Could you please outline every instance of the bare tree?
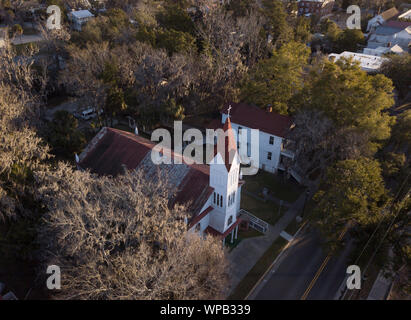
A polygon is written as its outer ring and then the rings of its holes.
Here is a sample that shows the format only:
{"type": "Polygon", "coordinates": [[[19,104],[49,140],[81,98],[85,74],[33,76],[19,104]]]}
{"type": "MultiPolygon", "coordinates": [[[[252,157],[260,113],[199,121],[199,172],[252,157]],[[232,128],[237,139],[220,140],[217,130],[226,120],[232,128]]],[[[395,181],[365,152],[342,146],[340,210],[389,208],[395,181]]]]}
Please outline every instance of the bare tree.
{"type": "MultiPolygon", "coordinates": [[[[291,131],[288,137],[294,143],[293,147],[296,154],[296,163],[302,174],[308,179],[312,173],[320,173],[316,177],[323,177],[328,166],[339,160],[356,159],[362,156],[373,154],[369,147],[367,135],[352,128],[338,128],[332,121],[319,111],[305,110],[297,113],[294,118],[295,126],[291,131]]],[[[294,164],[288,163],[289,167],[294,164]]]]}
{"type": "Polygon", "coordinates": [[[45,170],[44,160],[49,159],[49,148],[42,141],[31,127],[32,122],[36,114],[29,108],[34,104],[23,91],[0,83],[0,194],[0,220],[7,218],[14,218],[30,214],[22,199],[33,192],[30,175],[36,170],[40,169],[45,170]]]}
{"type": "Polygon", "coordinates": [[[226,283],[227,264],[221,242],[211,237],[202,239],[195,234],[188,234],[185,219],[187,212],[186,208],[179,206],[169,208],[170,191],[167,182],[160,183],[144,179],[141,173],[127,173],[116,178],[91,176],[88,172],[75,171],[62,164],[57,172],[38,174],[36,178],[40,185],[38,194],[40,199],[46,204],[48,211],[44,218],[44,223],[39,232],[39,242],[43,249],[40,256],[43,262],[60,266],[62,271],[62,289],[55,297],[66,299],[208,299],[221,297],[226,283]]]}

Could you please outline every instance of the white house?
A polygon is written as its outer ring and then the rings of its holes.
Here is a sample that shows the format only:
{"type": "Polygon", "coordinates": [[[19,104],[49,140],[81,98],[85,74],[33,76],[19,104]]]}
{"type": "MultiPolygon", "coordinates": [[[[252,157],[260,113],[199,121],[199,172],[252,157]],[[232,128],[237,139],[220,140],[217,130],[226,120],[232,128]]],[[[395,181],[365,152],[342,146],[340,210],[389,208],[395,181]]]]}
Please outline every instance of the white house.
{"type": "Polygon", "coordinates": [[[400,46],[403,50],[408,52],[411,41],[411,22],[403,21],[390,21],[376,28],[376,29],[369,37],[368,41],[367,48],[375,49],[379,47],[391,47],[395,45],[400,46]]]}
{"type": "MultiPolygon", "coordinates": [[[[294,159],[294,153],[284,147],[287,141],[286,137],[288,133],[294,126],[292,119],[288,116],[281,115],[273,112],[271,108],[264,110],[260,108],[242,103],[229,103],[223,109],[221,113],[221,121],[213,121],[208,127],[212,129],[221,128],[226,121],[230,112],[232,127],[236,133],[237,141],[239,147],[239,135],[238,133],[240,129],[247,130],[248,141],[250,141],[251,129],[259,129],[259,168],[268,172],[275,173],[279,170],[284,171],[286,169],[283,163],[284,158],[294,159]]],[[[294,172],[290,169],[292,174],[296,180],[300,182],[301,178],[294,172]]],[[[246,149],[249,157],[251,154],[251,146],[249,142],[246,149]]]]}
{"type": "Polygon", "coordinates": [[[411,21],[411,9],[410,9],[399,15],[397,19],[401,21],[411,21]]]}
{"type": "Polygon", "coordinates": [[[73,24],[73,28],[78,31],[81,31],[83,25],[87,23],[90,19],[94,18],[94,16],[90,11],[86,10],[81,10],[77,11],[73,11],[68,14],[69,18],[72,22],[73,24]]]}
{"type": "Polygon", "coordinates": [[[237,237],[239,223],[241,222],[240,214],[241,190],[243,183],[240,179],[240,162],[233,132],[229,118],[224,125],[224,130],[229,134],[224,137],[226,143],[223,152],[216,151],[213,161],[208,164],[186,164],[181,154],[175,153],[171,150],[163,151],[163,155],[170,154],[173,159],[177,158],[181,160],[181,165],[174,161],[170,164],[156,164],[152,161],[151,154],[155,144],[151,141],[141,137],[136,134],[110,128],[103,128],[92,140],[80,156],[76,158],[79,169],[87,169],[94,173],[114,176],[121,173],[124,169],[133,170],[142,170],[150,180],[155,181],[164,176],[168,177],[168,181],[177,191],[176,195],[170,201],[170,206],[177,204],[190,204],[189,209],[192,215],[191,219],[187,221],[187,231],[192,232],[197,232],[202,235],[209,234],[218,237],[224,242],[226,237],[231,235],[231,242],[237,237]]]}
{"type": "Polygon", "coordinates": [[[397,44],[390,47],[378,47],[374,49],[372,48],[365,48],[363,49],[363,53],[368,55],[381,56],[385,54],[403,54],[405,51],[397,44]]]}
{"type": "Polygon", "coordinates": [[[380,68],[384,61],[386,61],[389,59],[378,56],[365,54],[364,54],[345,51],[343,53],[339,54],[337,54],[333,53],[328,56],[330,60],[335,62],[342,58],[351,59],[356,62],[359,62],[360,64],[361,69],[367,72],[374,72],[378,70],[380,68]]]}
{"type": "Polygon", "coordinates": [[[378,15],[377,15],[368,21],[366,32],[371,32],[373,31],[379,26],[398,15],[400,12],[394,7],[385,11],[378,15]]]}

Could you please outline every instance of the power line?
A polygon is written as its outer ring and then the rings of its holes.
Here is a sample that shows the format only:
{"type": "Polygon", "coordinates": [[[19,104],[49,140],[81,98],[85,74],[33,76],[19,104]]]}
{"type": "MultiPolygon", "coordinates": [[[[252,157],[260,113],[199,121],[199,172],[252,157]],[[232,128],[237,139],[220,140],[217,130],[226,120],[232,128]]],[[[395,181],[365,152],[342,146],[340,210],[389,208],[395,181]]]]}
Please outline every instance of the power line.
{"type": "MultiPolygon", "coordinates": [[[[375,235],[382,224],[383,220],[384,219],[381,219],[376,228],[369,238],[367,242],[363,248],[360,254],[357,258],[354,263],[354,265],[356,265],[365,251],[365,250],[375,235]]],[[[398,197],[400,195],[401,191],[407,182],[411,174],[411,170],[410,172],[404,180],[397,192],[391,203],[390,211],[392,211],[395,201],[398,197]]],[[[348,292],[347,287],[341,299],[343,300],[348,292]]],[[[352,296],[354,292],[354,290],[351,294],[349,299],[351,299],[352,296]]]]}
{"type": "MultiPolygon", "coordinates": [[[[363,272],[361,273],[365,274],[378,251],[382,245],[391,228],[395,221],[401,211],[401,209],[399,209],[392,220],[387,229],[384,235],[376,249],[374,251],[363,272]]],[[[411,171],[407,176],[403,182],[396,195],[393,199],[391,203],[390,212],[392,212],[396,200],[400,194],[403,188],[407,182],[411,174],[411,171]]],[[[382,218],[381,220],[377,227],[374,231],[360,255],[356,260],[355,265],[365,250],[365,248],[369,243],[371,239],[376,233],[376,232],[384,220],[382,218]]],[[[403,199],[407,198],[409,195],[410,191],[409,189],[403,199]]],[[[354,293],[352,290],[349,300],[351,299],[354,293]]],[[[344,298],[347,292],[347,290],[344,294],[343,298],[344,298]]]]}

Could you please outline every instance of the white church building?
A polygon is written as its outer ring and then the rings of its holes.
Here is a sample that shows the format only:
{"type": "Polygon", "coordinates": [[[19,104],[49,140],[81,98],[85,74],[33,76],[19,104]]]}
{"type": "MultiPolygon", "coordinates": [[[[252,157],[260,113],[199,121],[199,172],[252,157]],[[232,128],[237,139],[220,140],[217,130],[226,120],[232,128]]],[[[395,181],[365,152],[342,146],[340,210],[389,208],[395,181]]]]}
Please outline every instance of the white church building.
{"type": "MultiPolygon", "coordinates": [[[[259,129],[259,169],[272,173],[277,173],[278,170],[285,171],[286,169],[283,163],[286,158],[294,160],[294,152],[287,149],[287,135],[295,126],[290,116],[281,115],[273,112],[271,108],[264,110],[258,107],[242,103],[230,103],[225,106],[221,112],[221,120],[216,120],[209,124],[208,128],[213,129],[221,128],[228,118],[228,114],[230,113],[231,124],[237,138],[237,147],[239,147],[239,129],[247,130],[247,156],[251,157],[251,129],[259,129]]],[[[302,179],[290,167],[289,169],[291,174],[299,183],[302,179]]]]}
{"type": "Polygon", "coordinates": [[[181,155],[169,150],[173,159],[180,157],[182,164],[178,164],[174,161],[170,164],[154,164],[150,155],[156,143],[132,133],[105,127],[94,137],[87,147],[77,159],[78,169],[87,169],[96,174],[113,176],[123,173],[124,169],[133,170],[142,170],[147,178],[151,180],[159,179],[164,176],[168,177],[168,181],[177,190],[175,195],[170,201],[170,206],[177,204],[190,204],[191,219],[187,219],[187,228],[189,232],[197,232],[202,235],[209,234],[218,237],[224,242],[228,235],[231,242],[236,238],[241,220],[239,216],[241,197],[241,189],[244,182],[240,180],[240,162],[233,130],[229,118],[227,118],[223,128],[228,134],[218,139],[225,139],[225,148],[215,149],[214,159],[208,164],[186,164],[181,155]]]}

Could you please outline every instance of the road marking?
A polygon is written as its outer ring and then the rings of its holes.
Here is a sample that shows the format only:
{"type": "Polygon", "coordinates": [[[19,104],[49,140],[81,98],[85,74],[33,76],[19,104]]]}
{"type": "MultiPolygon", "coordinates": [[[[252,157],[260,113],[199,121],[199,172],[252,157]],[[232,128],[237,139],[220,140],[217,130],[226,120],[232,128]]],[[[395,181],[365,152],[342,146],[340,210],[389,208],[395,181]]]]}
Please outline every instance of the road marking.
{"type": "MultiPolygon", "coordinates": [[[[332,256],[330,253],[323,262],[314,277],[310,283],[310,284],[300,299],[301,300],[306,300],[307,297],[310,292],[318,279],[325,267],[328,263],[332,256]]],[[[338,239],[340,241],[344,236],[348,229],[349,224],[348,224],[341,233],[338,239]]]]}

